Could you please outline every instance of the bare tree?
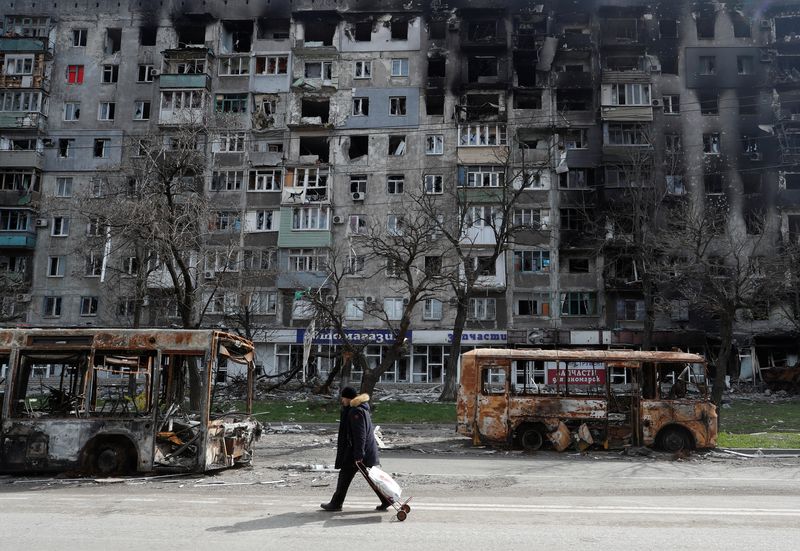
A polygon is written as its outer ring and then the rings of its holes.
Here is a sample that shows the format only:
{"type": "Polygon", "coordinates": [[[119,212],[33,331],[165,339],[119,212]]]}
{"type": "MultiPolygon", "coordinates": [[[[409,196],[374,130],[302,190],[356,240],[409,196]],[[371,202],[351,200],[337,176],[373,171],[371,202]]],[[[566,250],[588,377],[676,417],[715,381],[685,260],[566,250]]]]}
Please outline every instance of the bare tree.
{"type": "Polygon", "coordinates": [[[729,208],[727,200],[707,197],[703,205],[688,197],[668,211],[670,223],[664,234],[664,253],[660,267],[663,277],[662,284],[669,285],[677,296],[689,302],[693,309],[711,319],[718,321],[720,342],[713,388],[713,398],[719,409],[732,354],[734,328],[740,310],[757,308],[775,286],[774,269],[762,262],[756,253],[765,246],[765,232],[750,237],[739,227],[729,221],[729,208]]]}
{"type": "Polygon", "coordinates": [[[442,263],[442,277],[455,298],[455,317],[443,388],[439,400],[454,402],[457,390],[457,368],[464,328],[468,320],[471,301],[487,282],[487,274],[493,272],[499,258],[504,256],[518,235],[524,232],[541,232],[548,222],[539,218],[518,216],[516,210],[530,202],[525,199],[528,192],[541,186],[549,170],[554,145],[548,136],[543,135],[531,145],[511,138],[508,147],[495,149],[495,172],[484,179],[462,172],[456,182],[447,182],[441,194],[432,194],[428,188],[412,195],[417,210],[429,219],[447,247],[448,253],[442,263]]]}
{"type": "MultiPolygon", "coordinates": [[[[350,378],[349,367],[354,366],[362,372],[361,392],[372,393],[381,376],[406,354],[408,349],[408,334],[415,308],[443,288],[444,283],[438,271],[425,270],[425,257],[442,255],[441,243],[437,238],[438,224],[423,212],[398,203],[395,207],[398,214],[390,214],[386,223],[378,222],[363,228],[353,228],[346,245],[334,246],[330,251],[324,284],[318,289],[310,289],[304,297],[314,315],[314,326],[326,331],[332,330],[340,344],[338,356],[335,360],[334,373],[338,369],[341,379],[346,382],[350,378]],[[370,342],[352,337],[348,331],[347,309],[360,311],[369,325],[378,326],[391,336],[382,343],[386,348],[380,363],[370,366],[366,359],[365,348],[370,342]],[[377,301],[368,302],[363,295],[364,281],[379,281],[383,291],[390,296],[401,297],[388,304],[377,301]],[[355,279],[347,277],[357,270],[362,277],[355,279]]],[[[332,374],[319,390],[326,391],[333,380],[332,374]]]]}

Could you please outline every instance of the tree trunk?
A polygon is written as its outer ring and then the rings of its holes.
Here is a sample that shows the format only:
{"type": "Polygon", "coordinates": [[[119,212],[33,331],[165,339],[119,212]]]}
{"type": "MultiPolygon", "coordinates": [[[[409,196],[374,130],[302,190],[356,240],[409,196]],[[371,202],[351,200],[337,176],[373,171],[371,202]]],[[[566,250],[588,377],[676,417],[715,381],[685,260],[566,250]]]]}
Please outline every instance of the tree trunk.
{"type": "Polygon", "coordinates": [[[444,385],[438,400],[442,402],[456,402],[458,386],[458,362],[460,355],[461,343],[463,332],[466,322],[468,301],[459,299],[453,329],[453,336],[450,346],[448,362],[446,367],[444,385]]]}
{"type": "Polygon", "coordinates": [[[649,278],[645,276],[643,283],[643,293],[645,316],[643,327],[641,349],[645,351],[653,349],[653,334],[655,322],[654,291],[652,284],[649,282],[649,278]]]}
{"type": "Polygon", "coordinates": [[[725,378],[728,372],[727,368],[731,357],[733,328],[734,316],[726,314],[722,316],[720,328],[720,349],[718,354],[713,387],[712,399],[717,408],[718,420],[718,426],[719,426],[722,398],[725,386],[725,378]]]}

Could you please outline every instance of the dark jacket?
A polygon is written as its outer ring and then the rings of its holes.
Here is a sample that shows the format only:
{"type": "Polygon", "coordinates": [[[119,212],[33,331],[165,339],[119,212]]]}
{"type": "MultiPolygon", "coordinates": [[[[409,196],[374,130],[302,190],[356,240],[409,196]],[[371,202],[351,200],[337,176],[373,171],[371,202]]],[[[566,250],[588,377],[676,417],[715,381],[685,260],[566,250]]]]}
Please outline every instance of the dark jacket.
{"type": "Polygon", "coordinates": [[[340,469],[346,465],[353,465],[354,461],[362,460],[365,466],[374,466],[379,464],[378,447],[374,435],[374,428],[371,420],[370,409],[368,402],[370,396],[364,393],[351,400],[350,406],[342,408],[339,427],[335,468],[340,469]]]}

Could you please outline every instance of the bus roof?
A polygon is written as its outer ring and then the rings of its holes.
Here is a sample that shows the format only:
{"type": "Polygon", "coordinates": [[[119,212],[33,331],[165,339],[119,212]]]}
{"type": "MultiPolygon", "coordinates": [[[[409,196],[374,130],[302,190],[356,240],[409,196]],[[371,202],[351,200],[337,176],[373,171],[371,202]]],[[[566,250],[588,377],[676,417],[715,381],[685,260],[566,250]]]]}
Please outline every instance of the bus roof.
{"type": "Polygon", "coordinates": [[[465,352],[462,356],[484,358],[488,357],[527,360],[601,362],[616,361],[652,362],[668,363],[672,362],[697,363],[705,363],[705,358],[701,355],[682,352],[664,351],[605,350],[550,349],[505,349],[483,348],[465,352]]]}

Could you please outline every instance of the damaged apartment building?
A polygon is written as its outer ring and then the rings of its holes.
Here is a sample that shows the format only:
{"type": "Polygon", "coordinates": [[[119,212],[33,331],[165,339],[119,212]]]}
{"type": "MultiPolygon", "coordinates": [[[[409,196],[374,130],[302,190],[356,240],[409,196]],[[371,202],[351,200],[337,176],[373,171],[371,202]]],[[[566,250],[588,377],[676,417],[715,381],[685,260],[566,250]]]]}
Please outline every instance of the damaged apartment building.
{"type": "MultiPolygon", "coordinates": [[[[782,240],[797,241],[800,231],[800,6],[796,1],[730,2],[707,0],[317,1],[84,0],[57,2],[14,0],[0,6],[0,260],[3,321],[6,325],[59,326],[131,326],[137,305],[140,325],[180,325],[174,300],[132,299],[125,279],[142,269],[133,258],[110,253],[103,228],[80,216],[76,203],[97,195],[140,154],[135,139],[181,141],[173,136],[187,116],[221,115],[227,123],[191,147],[204,149],[203,191],[215,210],[204,239],[220,251],[197,260],[197,280],[204,296],[206,326],[235,326],[230,312],[245,305],[264,371],[275,374],[301,361],[308,318],[302,291],[328,285],[327,254],[374,224],[398,225],[397,200],[415,188],[438,194],[448,187],[491,188],[504,183],[507,166],[535,166],[535,180],[513,213],[529,227],[487,271],[471,307],[462,345],[621,347],[641,345],[645,311],[636,262],[587,237],[587,216],[599,218],[614,200],[615,189],[642,175],[632,160],[644,150],[652,160],[649,177],[663,185],[667,195],[728,198],[730,225],[754,235],[770,231],[768,254],[779,254],[782,240]],[[756,223],[755,211],[768,213],[756,223]]],[[[412,321],[407,355],[382,378],[385,382],[441,383],[453,324],[454,304],[446,293],[426,300],[412,321]]],[[[795,334],[768,308],[738,320],[735,338],[742,367],[797,364],[795,334]]],[[[716,326],[688,303],[677,301],[657,316],[652,345],[704,353],[717,342],[716,326]]],[[[391,295],[388,271],[370,269],[368,257],[355,252],[351,259],[353,297],[383,306],[390,321],[405,297],[391,295]]],[[[360,315],[357,307],[346,316],[348,327],[375,343],[366,350],[371,361],[380,361],[386,325],[360,315]]],[[[316,339],[318,369],[324,372],[335,341],[316,339]]]]}

